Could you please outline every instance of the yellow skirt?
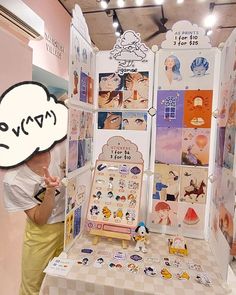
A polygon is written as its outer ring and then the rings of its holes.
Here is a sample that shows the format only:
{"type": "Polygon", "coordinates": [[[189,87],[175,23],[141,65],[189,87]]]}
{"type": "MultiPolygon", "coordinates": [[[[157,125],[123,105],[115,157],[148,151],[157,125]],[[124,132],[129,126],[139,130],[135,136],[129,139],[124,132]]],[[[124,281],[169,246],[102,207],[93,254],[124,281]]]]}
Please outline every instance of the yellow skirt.
{"type": "Polygon", "coordinates": [[[20,295],[38,295],[40,290],[41,284],[43,280],[45,274],[43,272],[48,263],[53,257],[58,256],[61,252],[63,248],[64,232],[64,223],[46,224],[42,226],[39,226],[33,223],[31,220],[27,219],[25,231],[23,247],[22,256],[22,278],[20,290],[20,295]]]}

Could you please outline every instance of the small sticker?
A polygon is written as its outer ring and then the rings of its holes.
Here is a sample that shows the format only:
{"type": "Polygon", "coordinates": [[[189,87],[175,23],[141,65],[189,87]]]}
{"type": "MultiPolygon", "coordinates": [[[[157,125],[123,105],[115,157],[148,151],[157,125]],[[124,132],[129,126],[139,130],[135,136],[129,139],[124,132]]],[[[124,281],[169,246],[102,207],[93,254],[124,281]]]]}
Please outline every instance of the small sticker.
{"type": "Polygon", "coordinates": [[[167,279],[167,280],[172,278],[172,275],[168,269],[164,268],[163,268],[160,273],[161,273],[161,275],[163,279],[167,279]]]}
{"type": "Polygon", "coordinates": [[[128,166],[124,164],[125,165],[121,165],[119,168],[119,173],[122,174],[126,174],[124,175],[129,174],[129,167],[128,166]]]}
{"type": "Polygon", "coordinates": [[[156,269],[152,266],[146,266],[144,269],[144,273],[148,276],[156,276],[157,274],[157,273],[156,269]]]}
{"type": "Polygon", "coordinates": [[[94,263],[94,267],[98,268],[102,268],[105,263],[104,258],[100,257],[99,258],[98,257],[94,263]]]}
{"type": "Polygon", "coordinates": [[[209,287],[212,285],[211,281],[206,273],[198,273],[195,278],[195,280],[199,283],[209,287]]]}
{"type": "Polygon", "coordinates": [[[131,259],[137,262],[138,261],[142,260],[143,259],[140,255],[134,254],[135,255],[131,255],[130,258],[131,259]]]}
{"type": "Polygon", "coordinates": [[[132,273],[136,273],[135,274],[139,271],[139,266],[133,263],[131,263],[127,265],[128,271],[132,273]]]}
{"type": "Polygon", "coordinates": [[[98,170],[101,171],[107,167],[107,165],[105,164],[99,164],[97,167],[98,170]]]}
{"type": "Polygon", "coordinates": [[[190,270],[194,270],[200,272],[204,271],[203,270],[201,265],[199,264],[194,263],[192,262],[188,262],[187,264],[190,270]]]}
{"type": "Polygon", "coordinates": [[[190,275],[185,271],[182,272],[177,274],[177,278],[180,280],[189,280],[190,279],[190,275]]]}
{"type": "Polygon", "coordinates": [[[120,263],[110,262],[108,265],[110,269],[117,270],[124,268],[122,267],[124,266],[120,263]]]}
{"type": "Polygon", "coordinates": [[[139,168],[136,166],[135,166],[131,168],[130,171],[132,174],[136,175],[140,173],[141,172],[140,168],[139,168]]]}
{"type": "Polygon", "coordinates": [[[171,266],[171,262],[170,262],[169,258],[165,257],[164,259],[163,257],[164,263],[166,266],[171,266]]]}
{"type": "Polygon", "coordinates": [[[160,258],[158,257],[147,257],[146,259],[145,257],[145,262],[148,263],[154,263],[158,264],[160,262],[160,258]]]}
{"type": "Polygon", "coordinates": [[[85,248],[81,249],[81,251],[82,253],[91,254],[93,253],[93,249],[88,248],[85,248]]]}
{"type": "Polygon", "coordinates": [[[80,265],[86,266],[90,264],[90,259],[86,257],[85,257],[80,260],[76,262],[80,265]]]}
{"type": "Polygon", "coordinates": [[[126,253],[119,251],[118,251],[114,253],[114,259],[121,260],[125,260],[126,258],[126,253]]]}

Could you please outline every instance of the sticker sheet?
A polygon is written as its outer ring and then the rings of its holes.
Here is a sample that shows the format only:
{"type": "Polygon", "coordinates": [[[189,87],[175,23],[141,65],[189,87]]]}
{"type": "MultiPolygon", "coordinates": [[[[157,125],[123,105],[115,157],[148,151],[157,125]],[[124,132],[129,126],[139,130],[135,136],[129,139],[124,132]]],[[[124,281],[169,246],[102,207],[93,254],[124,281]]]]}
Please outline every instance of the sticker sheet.
{"type": "Polygon", "coordinates": [[[96,164],[92,186],[88,208],[87,216],[88,222],[88,227],[95,223],[97,224],[97,228],[102,228],[103,225],[115,225],[127,227],[133,227],[137,224],[142,181],[143,168],[143,164],[102,161],[98,160],[96,164]]]}

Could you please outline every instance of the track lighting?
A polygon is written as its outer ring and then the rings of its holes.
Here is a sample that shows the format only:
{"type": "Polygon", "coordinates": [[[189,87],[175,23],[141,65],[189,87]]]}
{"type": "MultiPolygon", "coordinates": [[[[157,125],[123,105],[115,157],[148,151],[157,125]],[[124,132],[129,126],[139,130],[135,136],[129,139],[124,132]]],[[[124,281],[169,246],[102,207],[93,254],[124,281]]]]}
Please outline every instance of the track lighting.
{"type": "Polygon", "coordinates": [[[120,30],[116,30],[115,33],[115,34],[118,38],[121,34],[120,30]]]}
{"type": "Polygon", "coordinates": [[[117,15],[115,11],[113,11],[113,24],[112,24],[114,28],[117,28],[119,24],[119,21],[117,15]]]}
{"type": "Polygon", "coordinates": [[[208,28],[213,27],[216,22],[216,16],[212,14],[210,14],[205,18],[204,22],[204,26],[208,28]]]}
{"type": "Polygon", "coordinates": [[[110,1],[111,0],[101,0],[100,5],[101,3],[101,7],[104,9],[107,9],[108,5],[110,1]]]}
{"type": "Polygon", "coordinates": [[[206,31],[207,36],[209,36],[214,32],[210,29],[206,31]]]}
{"type": "Polygon", "coordinates": [[[155,0],[155,3],[158,5],[162,5],[164,2],[164,0],[155,0]]]}
{"type": "Polygon", "coordinates": [[[177,4],[182,4],[184,1],[185,0],[177,0],[177,4]]]}
{"type": "Polygon", "coordinates": [[[117,0],[117,3],[118,7],[124,7],[125,1],[123,0],[117,0]]]}

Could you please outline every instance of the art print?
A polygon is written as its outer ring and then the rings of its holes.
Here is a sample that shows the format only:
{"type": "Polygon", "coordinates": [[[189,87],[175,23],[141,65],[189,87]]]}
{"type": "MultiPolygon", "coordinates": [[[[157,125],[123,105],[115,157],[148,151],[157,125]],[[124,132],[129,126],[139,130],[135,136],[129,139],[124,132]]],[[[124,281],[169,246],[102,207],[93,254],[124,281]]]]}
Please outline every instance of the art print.
{"type": "Polygon", "coordinates": [[[122,90],[123,88],[123,77],[119,75],[116,73],[100,73],[99,76],[99,91],[109,91],[109,92],[122,90]]]}
{"type": "Polygon", "coordinates": [[[86,127],[85,138],[93,138],[93,127],[94,129],[93,120],[93,113],[87,112],[86,115],[86,121],[87,121],[85,125],[86,127]]]}
{"type": "Polygon", "coordinates": [[[175,165],[155,164],[154,182],[153,191],[153,199],[159,200],[170,201],[178,201],[178,199],[180,192],[180,167],[175,165]]]}
{"type": "Polygon", "coordinates": [[[85,153],[86,143],[85,139],[83,140],[79,140],[78,143],[78,157],[77,168],[81,168],[81,167],[85,166],[86,162],[85,153]]]}
{"type": "Polygon", "coordinates": [[[204,230],[205,214],[205,205],[203,204],[199,204],[193,203],[195,204],[185,203],[183,202],[179,204],[178,211],[178,219],[181,223],[182,231],[183,229],[183,234],[185,234],[191,237],[192,236],[202,236],[203,230],[204,230]]]}
{"type": "Polygon", "coordinates": [[[230,103],[231,99],[230,98],[231,89],[232,85],[231,86],[232,81],[231,80],[227,80],[229,81],[222,82],[220,92],[219,100],[218,105],[218,109],[217,122],[219,127],[226,127],[226,126],[228,119],[230,103]]]}
{"type": "Polygon", "coordinates": [[[120,112],[98,112],[98,129],[105,129],[120,130],[122,125],[122,113],[120,112]]]}
{"type": "Polygon", "coordinates": [[[139,92],[134,91],[126,90],[124,91],[123,92],[123,108],[126,109],[132,110],[141,109],[147,109],[148,107],[148,101],[149,103],[148,95],[142,96],[137,93],[139,92]]]}
{"type": "Polygon", "coordinates": [[[156,136],[155,157],[155,162],[157,163],[174,164],[181,164],[182,142],[182,129],[180,128],[167,128],[163,127],[162,129],[161,127],[156,129],[156,136]]]}
{"type": "Polygon", "coordinates": [[[89,101],[88,100],[88,92],[87,94],[88,88],[88,78],[87,74],[81,71],[80,76],[80,101],[85,102],[89,101]]]}
{"type": "Polygon", "coordinates": [[[80,120],[80,124],[79,137],[80,140],[85,139],[86,135],[87,125],[88,121],[87,120],[87,115],[88,113],[84,111],[80,111],[80,117],[79,115],[80,120]]]}
{"type": "Polygon", "coordinates": [[[125,130],[132,130],[143,131],[147,130],[147,113],[145,112],[123,112],[122,115],[122,129],[125,130]]]}
{"type": "Polygon", "coordinates": [[[189,128],[210,128],[211,124],[212,102],[212,90],[196,90],[198,91],[190,90],[186,90],[184,96],[184,127],[189,128]]]}
{"type": "Polygon", "coordinates": [[[121,91],[99,91],[98,102],[98,107],[101,109],[113,109],[122,108],[123,104],[123,92],[121,91]]]}
{"type": "Polygon", "coordinates": [[[204,168],[188,167],[182,167],[181,170],[180,196],[179,198],[180,202],[199,203],[205,204],[206,202],[207,191],[208,173],[208,169],[204,168]]]}
{"type": "Polygon", "coordinates": [[[66,247],[70,244],[72,243],[74,234],[74,212],[72,212],[67,215],[66,216],[66,221],[65,219],[66,224],[65,229],[65,247],[66,247]]]}
{"type": "Polygon", "coordinates": [[[72,140],[74,141],[69,141],[69,145],[68,160],[68,172],[71,172],[77,169],[78,155],[78,141],[76,140],[72,140]]]}
{"type": "Polygon", "coordinates": [[[184,95],[184,91],[164,91],[159,90],[157,94],[157,119],[156,123],[157,127],[176,127],[182,128],[183,124],[183,113],[184,95]]]}
{"type": "Polygon", "coordinates": [[[235,149],[235,141],[236,131],[236,127],[226,127],[225,136],[224,147],[223,162],[223,166],[228,169],[233,170],[234,163],[235,149]]]}
{"type": "Polygon", "coordinates": [[[93,104],[94,100],[94,81],[92,77],[88,76],[87,79],[87,83],[88,87],[87,92],[87,101],[89,104],[93,104]]]}
{"type": "Polygon", "coordinates": [[[165,226],[172,227],[177,225],[177,216],[178,206],[178,202],[169,202],[158,200],[153,200],[152,205],[151,223],[160,226],[165,226]]]}
{"type": "Polygon", "coordinates": [[[226,128],[224,127],[218,127],[217,130],[216,147],[216,153],[215,162],[218,167],[223,167],[223,158],[224,152],[225,134],[226,128]]]}
{"type": "Polygon", "coordinates": [[[80,122],[80,114],[79,110],[78,110],[74,108],[70,108],[69,111],[69,139],[72,140],[77,140],[79,136],[80,122]]]}
{"type": "Polygon", "coordinates": [[[74,227],[73,238],[75,238],[80,234],[81,226],[81,207],[79,207],[75,209],[74,214],[74,227]]]}
{"type": "Polygon", "coordinates": [[[210,129],[206,129],[198,128],[199,129],[185,128],[187,129],[183,129],[182,150],[182,164],[184,165],[201,166],[208,166],[209,160],[209,153],[210,133],[210,129]]]}

